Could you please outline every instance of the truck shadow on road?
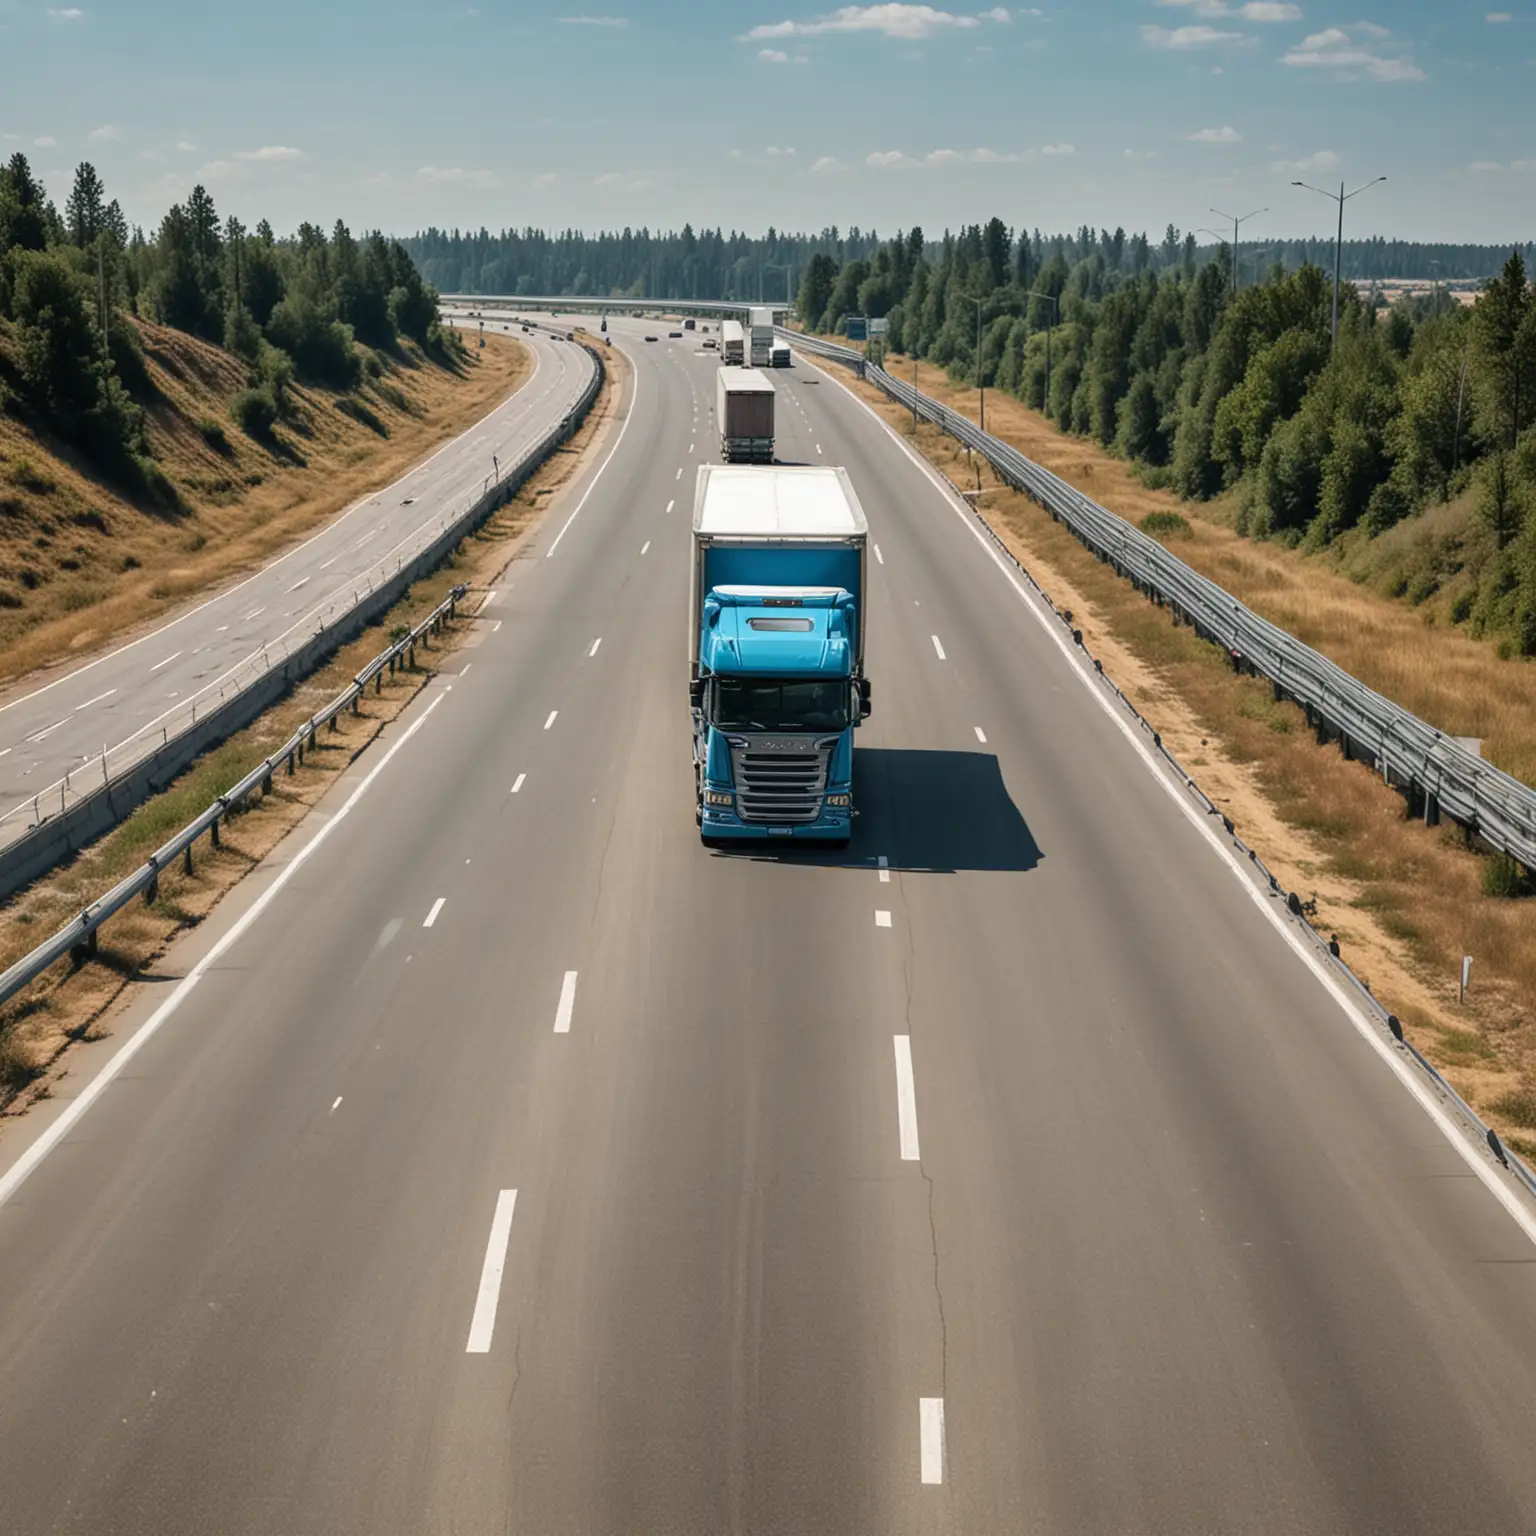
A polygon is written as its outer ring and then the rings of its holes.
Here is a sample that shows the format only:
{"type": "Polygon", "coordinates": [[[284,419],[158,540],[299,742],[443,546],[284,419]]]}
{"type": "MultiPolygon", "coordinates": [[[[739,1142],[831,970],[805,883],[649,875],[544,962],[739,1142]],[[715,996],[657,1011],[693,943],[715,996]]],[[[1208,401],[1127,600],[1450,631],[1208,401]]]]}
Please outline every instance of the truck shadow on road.
{"type": "Polygon", "coordinates": [[[737,856],[836,867],[868,867],[883,855],[892,870],[921,873],[955,873],[960,871],[1029,872],[1039,864],[1044,854],[1006,788],[996,755],[982,752],[888,748],[857,748],[854,761],[855,801],[860,810],[852,843],[846,851],[817,850],[812,844],[737,845],[737,856]]]}

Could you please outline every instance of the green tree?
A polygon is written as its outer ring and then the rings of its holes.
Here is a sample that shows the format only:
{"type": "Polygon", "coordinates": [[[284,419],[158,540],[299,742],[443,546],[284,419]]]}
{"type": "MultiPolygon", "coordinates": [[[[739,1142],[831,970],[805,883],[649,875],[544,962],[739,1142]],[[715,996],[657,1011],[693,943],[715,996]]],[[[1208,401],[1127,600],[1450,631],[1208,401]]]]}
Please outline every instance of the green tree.
{"type": "Polygon", "coordinates": [[[1479,476],[1478,512],[1493,534],[1497,548],[1504,551],[1518,537],[1525,525],[1529,510],[1527,489],[1517,471],[1513,454],[1501,449],[1491,454],[1483,466],[1479,476]]]}
{"type": "Polygon", "coordinates": [[[76,169],[72,189],[65,205],[65,217],[71,243],[82,249],[91,244],[106,226],[105,188],[95,168],[88,162],[82,162],[76,169]]]}
{"type": "Polygon", "coordinates": [[[1501,438],[1507,447],[1513,448],[1531,412],[1531,394],[1536,385],[1536,306],[1519,251],[1512,253],[1499,276],[1488,283],[1473,310],[1473,321],[1484,410],[1492,428],[1488,436],[1501,438]]]}
{"type": "Polygon", "coordinates": [[[802,275],[796,307],[803,323],[810,329],[818,328],[826,311],[838,273],[838,265],[830,255],[819,253],[811,258],[802,275]]]}

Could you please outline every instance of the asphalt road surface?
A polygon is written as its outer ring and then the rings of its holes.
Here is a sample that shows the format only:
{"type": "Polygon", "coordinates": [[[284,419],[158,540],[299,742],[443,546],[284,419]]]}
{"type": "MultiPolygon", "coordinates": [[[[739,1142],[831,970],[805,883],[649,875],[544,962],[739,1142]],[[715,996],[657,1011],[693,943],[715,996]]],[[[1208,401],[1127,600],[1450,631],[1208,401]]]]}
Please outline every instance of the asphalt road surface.
{"type": "Polygon", "coordinates": [[[175,952],[106,1045],[84,1047],[60,1092],[0,1139],[0,1521],[0,1531],[124,1536],[481,1533],[1524,1533],[1536,1528],[1536,1245],[1491,1191],[1508,1189],[1446,1139],[1144,762],[945,497],[840,386],[802,364],[779,376],[781,457],[849,467],[877,544],[869,642],[876,713],[861,732],[859,833],[847,855],[705,852],[693,824],[683,641],[693,471],[712,451],[713,359],[620,320],[612,331],[638,362],[628,415],[511,569],[466,648],[295,835],[175,952]],[[85,1084],[129,1040],[139,1049],[73,1123],[85,1084]]]}
{"type": "Polygon", "coordinates": [[[305,622],[307,615],[351,607],[357,582],[395,551],[414,552],[424,531],[469,504],[493,469],[493,455],[505,466],[570,410],[590,376],[592,366],[584,351],[537,332],[521,340],[531,343],[538,367],[505,403],[390,486],[360,501],[305,542],[210,600],[195,603],[163,625],[66,674],[18,683],[0,702],[0,817],[0,844],[21,833],[33,822],[31,801],[70,774],[79,772],[141,731],[181,717],[194,694],[216,702],[219,684],[301,622],[303,639],[323,621],[305,622]]]}

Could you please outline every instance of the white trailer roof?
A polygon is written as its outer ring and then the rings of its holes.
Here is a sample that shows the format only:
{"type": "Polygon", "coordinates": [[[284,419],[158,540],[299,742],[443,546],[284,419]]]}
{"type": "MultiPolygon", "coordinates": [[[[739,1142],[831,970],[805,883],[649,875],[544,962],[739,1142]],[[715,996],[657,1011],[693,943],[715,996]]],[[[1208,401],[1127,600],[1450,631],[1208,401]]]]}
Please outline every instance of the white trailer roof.
{"type": "Polygon", "coordinates": [[[744,334],[742,323],[735,319],[726,319],[722,324],[721,328],[724,335],[737,339],[744,339],[744,334]]]}
{"type": "Polygon", "coordinates": [[[730,366],[719,369],[720,384],[727,392],[753,394],[774,393],[774,386],[769,378],[760,369],[730,366]]]}
{"type": "Polygon", "coordinates": [[[716,536],[848,537],[867,533],[867,521],[846,472],[842,467],[704,465],[699,469],[693,525],[696,532],[716,536]]]}

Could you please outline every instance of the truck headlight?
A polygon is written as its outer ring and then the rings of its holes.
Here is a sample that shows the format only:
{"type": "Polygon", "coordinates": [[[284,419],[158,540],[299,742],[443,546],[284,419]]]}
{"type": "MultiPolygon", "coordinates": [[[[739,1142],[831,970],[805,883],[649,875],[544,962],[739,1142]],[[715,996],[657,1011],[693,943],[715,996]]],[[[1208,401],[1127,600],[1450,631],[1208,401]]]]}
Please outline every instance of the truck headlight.
{"type": "Polygon", "coordinates": [[[847,793],[827,794],[824,802],[826,806],[836,808],[848,808],[851,804],[851,795],[847,793]]]}
{"type": "Polygon", "coordinates": [[[705,803],[710,806],[727,808],[731,808],[734,804],[734,796],[732,792],[706,789],[704,796],[705,803]]]}

